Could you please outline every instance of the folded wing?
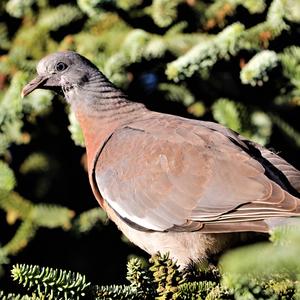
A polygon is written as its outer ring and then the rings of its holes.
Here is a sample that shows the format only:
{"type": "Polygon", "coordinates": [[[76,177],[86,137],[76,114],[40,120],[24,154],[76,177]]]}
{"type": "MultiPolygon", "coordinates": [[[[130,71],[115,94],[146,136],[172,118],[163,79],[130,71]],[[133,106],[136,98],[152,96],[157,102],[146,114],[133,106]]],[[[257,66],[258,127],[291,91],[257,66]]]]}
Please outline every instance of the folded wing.
{"type": "MultiPolygon", "coordinates": [[[[249,155],[244,149],[245,143],[230,131],[225,132],[204,126],[199,122],[192,121],[172,116],[158,117],[144,120],[118,130],[113,134],[102,150],[95,167],[95,177],[98,188],[103,197],[114,210],[125,220],[138,228],[145,230],[165,231],[169,230],[184,231],[202,230],[212,232],[241,231],[268,231],[268,219],[299,215],[299,199],[286,191],[277,183],[266,176],[265,168],[262,163],[249,155]]],[[[292,173],[288,171],[293,178],[291,183],[298,188],[299,172],[294,168],[292,173]]]]}

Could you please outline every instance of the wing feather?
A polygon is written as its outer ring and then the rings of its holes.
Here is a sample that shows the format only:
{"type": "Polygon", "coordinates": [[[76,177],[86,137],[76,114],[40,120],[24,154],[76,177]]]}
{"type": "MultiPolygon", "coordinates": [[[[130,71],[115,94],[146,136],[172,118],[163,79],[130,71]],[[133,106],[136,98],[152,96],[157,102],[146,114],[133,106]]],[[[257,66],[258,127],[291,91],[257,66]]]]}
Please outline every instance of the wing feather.
{"type": "MultiPolygon", "coordinates": [[[[267,226],[264,219],[299,215],[299,199],[290,194],[278,184],[266,176],[265,167],[245,150],[248,145],[232,132],[216,125],[209,125],[172,116],[164,116],[143,120],[117,130],[106,144],[100,155],[95,168],[95,177],[100,193],[109,204],[121,217],[146,229],[161,231],[171,230],[182,231],[204,230],[217,232],[236,231],[257,230],[266,231],[267,226]]],[[[278,157],[272,157],[272,163],[279,167],[286,176],[290,178],[294,187],[298,187],[299,172],[278,157]]]]}

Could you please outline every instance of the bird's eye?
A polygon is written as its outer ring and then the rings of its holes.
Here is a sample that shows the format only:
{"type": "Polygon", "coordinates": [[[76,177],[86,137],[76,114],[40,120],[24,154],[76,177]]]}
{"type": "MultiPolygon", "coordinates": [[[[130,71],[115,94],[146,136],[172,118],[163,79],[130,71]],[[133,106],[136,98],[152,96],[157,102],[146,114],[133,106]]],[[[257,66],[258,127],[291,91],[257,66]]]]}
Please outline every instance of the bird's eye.
{"type": "Polygon", "coordinates": [[[58,62],[55,67],[56,71],[59,71],[60,72],[66,69],[67,67],[67,65],[66,64],[62,62],[58,62]]]}

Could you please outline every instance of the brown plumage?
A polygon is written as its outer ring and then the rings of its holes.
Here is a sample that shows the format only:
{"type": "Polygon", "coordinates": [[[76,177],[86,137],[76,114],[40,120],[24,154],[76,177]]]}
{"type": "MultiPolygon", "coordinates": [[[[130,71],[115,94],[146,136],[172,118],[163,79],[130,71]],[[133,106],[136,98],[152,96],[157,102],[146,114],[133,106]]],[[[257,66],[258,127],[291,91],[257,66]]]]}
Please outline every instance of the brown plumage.
{"type": "Polygon", "coordinates": [[[44,58],[37,67],[38,77],[24,87],[22,94],[26,95],[38,88],[62,90],[75,113],[83,130],[87,149],[89,177],[93,191],[98,201],[111,218],[130,240],[152,255],[155,251],[167,252],[183,266],[192,261],[204,259],[223,250],[238,240],[241,232],[268,232],[272,227],[290,220],[289,217],[300,215],[300,172],[277,155],[270,151],[245,139],[227,128],[215,123],[192,120],[150,111],[141,104],[132,102],[119,90],[114,87],[95,66],[75,52],[58,52],[44,58]]]}

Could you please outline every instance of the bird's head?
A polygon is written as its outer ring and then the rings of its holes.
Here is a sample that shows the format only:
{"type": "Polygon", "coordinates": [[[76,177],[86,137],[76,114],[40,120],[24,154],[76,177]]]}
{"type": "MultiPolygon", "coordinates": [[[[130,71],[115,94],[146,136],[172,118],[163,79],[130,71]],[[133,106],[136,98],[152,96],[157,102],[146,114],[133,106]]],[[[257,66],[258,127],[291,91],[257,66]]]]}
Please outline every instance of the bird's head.
{"type": "Polygon", "coordinates": [[[68,93],[72,91],[74,88],[83,86],[99,72],[95,66],[92,63],[82,56],[75,52],[69,51],[62,52],[56,52],[45,57],[37,64],[37,76],[24,87],[22,91],[22,98],[37,89],[47,89],[59,92],[63,91],[68,101],[68,93]]]}

